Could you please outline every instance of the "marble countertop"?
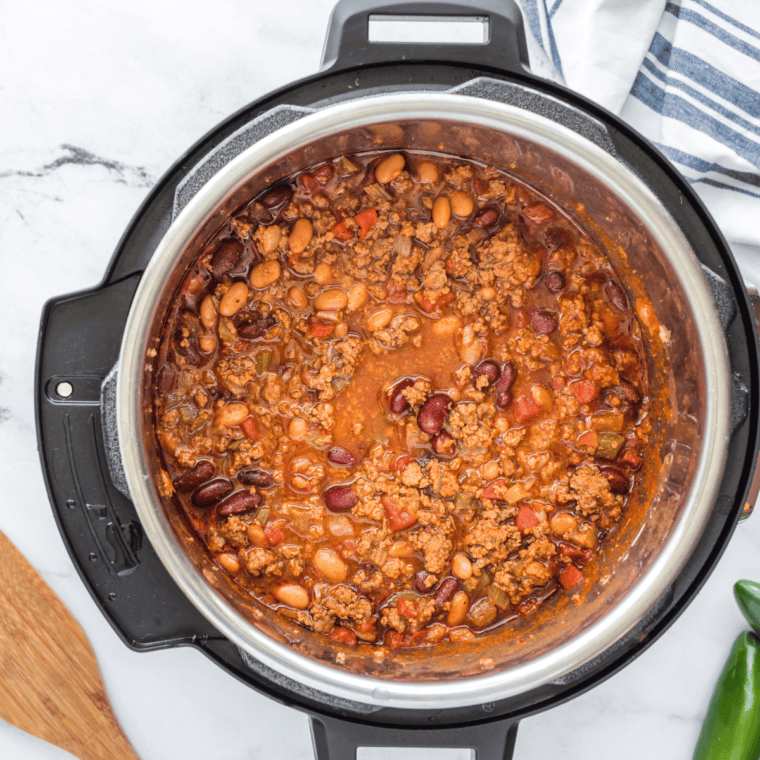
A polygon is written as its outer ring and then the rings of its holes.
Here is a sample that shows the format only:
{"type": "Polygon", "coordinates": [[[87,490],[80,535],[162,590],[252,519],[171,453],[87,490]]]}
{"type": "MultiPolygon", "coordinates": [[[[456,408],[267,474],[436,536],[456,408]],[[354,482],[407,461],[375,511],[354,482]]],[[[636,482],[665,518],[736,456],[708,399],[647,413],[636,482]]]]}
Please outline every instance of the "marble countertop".
{"type": "MultiPolygon", "coordinates": [[[[0,526],[75,614],[93,645],[115,714],[143,760],[230,758],[305,760],[313,755],[306,716],[254,693],[190,648],[138,654],[125,647],[99,612],[73,568],[56,527],[47,498],[38,459],[33,408],[35,354],[41,309],[47,298],[97,285],[126,225],[149,190],[182,151],[231,112],[267,92],[317,70],[332,0],[257,2],[220,1],[214,4],[171,0],[136,0],[120,4],[78,0],[70,2],[6,0],[0,13],[0,260],[8,284],[0,304],[0,471],[3,485],[0,526]]],[[[717,568],[696,599],[662,639],[620,673],[579,699],[522,721],[514,757],[527,760],[557,756],[590,759],[690,758],[710,694],[735,636],[746,626],[732,599],[732,583],[741,577],[759,578],[760,515],[738,529],[717,568]]],[[[69,757],[65,753],[0,721],[0,756],[38,760],[69,757]]],[[[463,759],[465,752],[399,752],[368,751],[363,758],[463,759]]],[[[741,259],[750,276],[758,273],[749,251],[741,259]]]]}

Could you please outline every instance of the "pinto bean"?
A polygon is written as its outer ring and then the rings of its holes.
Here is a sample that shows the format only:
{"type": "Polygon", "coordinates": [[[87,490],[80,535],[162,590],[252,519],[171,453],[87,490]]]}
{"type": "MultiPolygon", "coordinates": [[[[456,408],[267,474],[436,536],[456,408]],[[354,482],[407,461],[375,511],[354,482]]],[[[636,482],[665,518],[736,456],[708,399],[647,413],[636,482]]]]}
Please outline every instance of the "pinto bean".
{"type": "Polygon", "coordinates": [[[395,414],[400,414],[405,411],[411,406],[402,393],[403,390],[414,385],[414,380],[410,378],[405,378],[395,385],[391,394],[389,403],[391,412],[395,414]]]}
{"type": "Polygon", "coordinates": [[[256,468],[247,468],[237,472],[237,477],[240,482],[246,485],[253,486],[260,488],[268,488],[274,485],[275,482],[272,474],[265,470],[256,468]]]}
{"type": "Polygon", "coordinates": [[[313,562],[315,566],[328,580],[339,583],[344,582],[348,575],[348,566],[338,555],[334,550],[323,548],[314,553],[313,562]]]}
{"type": "Polygon", "coordinates": [[[173,484],[176,490],[182,492],[188,492],[212,478],[215,472],[215,466],[211,461],[205,460],[200,460],[192,469],[187,471],[174,480],[173,484]]]}
{"type": "Polygon", "coordinates": [[[446,315],[436,320],[433,324],[432,329],[435,334],[441,336],[447,336],[455,334],[461,326],[461,319],[456,315],[446,315]]]}
{"type": "Polygon", "coordinates": [[[288,298],[291,305],[297,309],[303,309],[308,305],[309,301],[302,288],[294,285],[288,290],[288,298]]]}
{"type": "Polygon", "coordinates": [[[420,408],[417,419],[419,428],[429,434],[433,435],[439,432],[442,428],[450,407],[453,403],[452,399],[447,394],[441,393],[434,393],[426,399],[420,408]]]}
{"type": "Polygon", "coordinates": [[[313,226],[311,221],[307,218],[299,218],[294,224],[288,238],[288,242],[291,252],[296,253],[302,253],[307,247],[311,241],[313,236],[313,226]]]}
{"type": "Polygon", "coordinates": [[[454,555],[451,561],[451,570],[454,575],[461,580],[466,580],[472,577],[473,570],[471,562],[467,556],[461,553],[454,555]]]}
{"type": "Polygon", "coordinates": [[[436,227],[440,229],[445,228],[449,222],[451,214],[451,206],[448,198],[442,195],[435,200],[432,211],[432,218],[436,227]]]}
{"type": "Polygon", "coordinates": [[[211,259],[211,269],[215,278],[219,279],[236,265],[240,258],[243,252],[243,245],[240,241],[234,240],[226,240],[215,251],[211,259]]]}
{"type": "Polygon", "coordinates": [[[426,183],[432,183],[438,180],[439,176],[439,171],[437,166],[435,163],[428,161],[421,161],[417,168],[417,174],[421,182],[426,183]]]}
{"type": "Polygon", "coordinates": [[[200,320],[204,327],[209,330],[215,327],[217,319],[217,313],[211,296],[207,295],[202,301],[200,307],[200,320]]]}
{"type": "Polygon", "coordinates": [[[460,218],[464,218],[469,217],[472,213],[475,206],[474,201],[470,195],[464,191],[459,190],[451,193],[450,200],[451,210],[454,215],[460,218]]]}
{"type": "Polygon", "coordinates": [[[319,310],[341,310],[347,305],[348,297],[347,293],[343,290],[339,288],[333,288],[324,291],[314,299],[314,307],[319,310]]]}
{"type": "Polygon", "coordinates": [[[233,484],[225,478],[219,478],[210,481],[201,486],[193,493],[192,498],[193,503],[198,507],[206,507],[211,506],[222,500],[226,496],[233,490],[233,484]]]}
{"type": "Polygon", "coordinates": [[[282,231],[278,225],[273,225],[266,227],[263,231],[261,241],[261,248],[264,253],[272,253],[278,248],[282,235],[282,231]]]}
{"type": "Polygon", "coordinates": [[[236,555],[227,553],[217,555],[217,559],[222,568],[231,575],[233,575],[239,572],[241,567],[240,562],[236,555]]]}
{"type": "MultiPolygon", "coordinates": [[[[475,381],[481,377],[485,377],[487,381],[487,387],[491,386],[498,381],[501,376],[501,370],[496,362],[491,359],[486,359],[476,366],[472,373],[475,381]]],[[[477,381],[475,386],[478,387],[477,381]]]]}
{"type": "Polygon", "coordinates": [[[378,183],[382,184],[386,184],[397,178],[403,170],[405,165],[405,159],[400,153],[396,153],[389,156],[381,161],[375,169],[375,178],[378,183]]]}
{"type": "Polygon", "coordinates": [[[447,616],[447,624],[452,627],[460,625],[465,621],[469,606],[469,595],[465,592],[460,590],[454,597],[451,602],[451,606],[447,616]]]}
{"type": "Polygon", "coordinates": [[[332,267],[328,264],[324,262],[321,262],[316,265],[313,276],[315,281],[321,285],[325,285],[331,281],[333,276],[332,267]]]}
{"type": "Polygon", "coordinates": [[[369,316],[365,322],[365,328],[370,332],[374,332],[387,326],[393,317],[393,311],[389,308],[382,308],[369,316]]]}
{"type": "Polygon", "coordinates": [[[351,288],[348,294],[347,303],[348,312],[354,312],[358,310],[366,303],[368,295],[367,286],[363,283],[356,283],[351,288]]]}
{"type": "Polygon", "coordinates": [[[323,501],[327,509],[333,512],[344,512],[349,510],[357,503],[357,496],[353,485],[337,485],[328,487],[322,494],[323,501]]]}
{"type": "Polygon", "coordinates": [[[222,297],[220,302],[219,313],[223,316],[228,317],[235,316],[245,304],[249,294],[249,290],[248,286],[245,282],[239,281],[233,284],[222,297]]]}
{"type": "Polygon", "coordinates": [[[281,273],[281,266],[279,262],[275,260],[268,260],[259,264],[251,270],[250,281],[252,286],[257,289],[263,289],[274,283],[279,277],[281,273]]]}
{"type": "Polygon", "coordinates": [[[558,325],[554,316],[547,311],[541,310],[535,310],[530,313],[530,319],[533,329],[539,334],[551,334],[557,329],[558,325]]]}
{"type": "Polygon", "coordinates": [[[308,608],[310,599],[308,591],[298,584],[285,584],[274,590],[274,594],[277,599],[284,604],[293,608],[302,610],[308,608]]]}
{"type": "Polygon", "coordinates": [[[354,466],[356,463],[356,459],[352,453],[341,447],[337,446],[332,446],[327,452],[327,459],[333,464],[341,466],[354,466]]]}
{"type": "Polygon", "coordinates": [[[216,419],[216,424],[221,427],[234,427],[240,424],[249,414],[249,410],[247,405],[240,402],[230,402],[223,407],[217,412],[216,419]]]}

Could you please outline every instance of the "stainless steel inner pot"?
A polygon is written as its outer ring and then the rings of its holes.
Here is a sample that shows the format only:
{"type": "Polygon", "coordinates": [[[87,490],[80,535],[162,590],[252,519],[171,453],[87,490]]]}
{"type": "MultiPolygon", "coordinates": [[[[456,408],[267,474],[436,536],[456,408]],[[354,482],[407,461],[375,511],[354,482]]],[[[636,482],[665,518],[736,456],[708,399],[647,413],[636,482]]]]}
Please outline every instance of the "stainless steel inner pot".
{"type": "Polygon", "coordinates": [[[185,205],[157,247],[133,301],[121,348],[117,396],[117,425],[124,468],[131,495],[149,540],[179,588],[219,631],[259,661],[285,677],[334,696],[372,705],[416,709],[458,707],[503,699],[556,680],[605,651],[642,619],[676,578],[693,549],[709,516],[722,473],[730,424],[730,382],[725,342],[710,290],[692,249],[652,190],[610,150],[551,119],[516,106],[453,92],[407,92],[354,100],[318,110],[263,137],[220,168],[185,205]],[[607,250],[639,310],[650,363],[654,431],[659,453],[646,475],[651,487],[638,489],[611,545],[599,559],[597,581],[580,603],[563,594],[544,605],[540,613],[479,641],[385,654],[369,646],[350,650],[302,628],[263,607],[222,573],[178,520],[170,521],[153,479],[159,457],[152,431],[150,388],[153,366],[148,352],[158,343],[166,310],[191,262],[225,215],[276,180],[335,155],[388,148],[459,155],[504,169],[560,204],[607,250]],[[659,327],[646,318],[649,303],[658,317],[659,327]]]}

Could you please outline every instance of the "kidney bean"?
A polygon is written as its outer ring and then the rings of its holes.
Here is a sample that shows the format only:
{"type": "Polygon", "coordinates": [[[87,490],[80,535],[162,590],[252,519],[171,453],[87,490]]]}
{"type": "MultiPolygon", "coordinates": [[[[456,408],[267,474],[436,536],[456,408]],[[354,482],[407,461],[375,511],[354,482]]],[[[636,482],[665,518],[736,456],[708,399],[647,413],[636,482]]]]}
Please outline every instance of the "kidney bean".
{"type": "Polygon", "coordinates": [[[234,493],[217,505],[217,514],[221,516],[226,516],[250,513],[263,503],[263,498],[261,493],[244,490],[234,493]]]}
{"type": "Polygon", "coordinates": [[[558,325],[556,320],[549,312],[545,311],[535,310],[530,313],[530,319],[533,329],[539,334],[549,334],[555,331],[558,325]]]}
{"type": "Polygon", "coordinates": [[[641,397],[638,391],[632,384],[621,378],[620,384],[613,389],[620,399],[629,403],[630,404],[639,404],[641,397]]]}
{"type": "Polygon", "coordinates": [[[433,435],[439,432],[442,428],[450,407],[453,403],[452,399],[446,394],[442,393],[435,393],[428,397],[419,410],[417,420],[419,428],[429,434],[433,435]]]}
{"type": "Polygon", "coordinates": [[[618,469],[614,467],[608,466],[600,468],[600,472],[606,477],[610,484],[611,489],[615,492],[621,494],[629,493],[630,487],[630,483],[627,477],[618,469]]]}
{"type": "Polygon", "coordinates": [[[237,240],[226,240],[217,248],[211,259],[211,267],[214,278],[219,279],[233,268],[238,262],[243,252],[243,243],[237,240]]]}
{"type": "Polygon", "coordinates": [[[511,404],[513,400],[513,396],[511,392],[507,391],[501,391],[497,390],[494,396],[494,400],[497,407],[502,410],[507,408],[511,404]]]}
{"type": "Polygon", "coordinates": [[[566,283],[564,275],[558,271],[551,271],[544,277],[544,283],[546,287],[550,292],[555,293],[559,292],[564,289],[566,283]]]}
{"type": "Polygon", "coordinates": [[[174,487],[179,491],[184,492],[188,492],[212,478],[215,472],[215,467],[213,463],[207,460],[202,460],[195,465],[192,469],[187,471],[178,477],[174,482],[174,487]]]}
{"type": "Polygon", "coordinates": [[[240,482],[246,485],[255,486],[259,488],[268,488],[274,485],[274,476],[266,470],[254,468],[247,468],[237,472],[237,477],[240,482]]]}
{"type": "Polygon", "coordinates": [[[428,571],[424,570],[421,570],[415,574],[413,584],[416,590],[421,593],[426,593],[430,590],[425,581],[429,575],[428,571]]]}
{"type": "Polygon", "coordinates": [[[454,594],[458,590],[459,584],[455,578],[448,577],[443,581],[435,592],[434,596],[436,603],[439,608],[449,601],[454,594]]]}
{"type": "Polygon", "coordinates": [[[158,381],[162,392],[166,394],[171,393],[175,390],[178,375],[177,368],[172,364],[164,364],[159,373],[158,381]]]}
{"type": "Polygon", "coordinates": [[[605,290],[610,301],[619,311],[628,311],[628,302],[625,294],[621,287],[614,282],[611,281],[607,283],[605,290]]]}
{"type": "Polygon", "coordinates": [[[230,493],[233,489],[233,484],[228,480],[224,478],[219,478],[208,482],[201,486],[193,493],[192,500],[197,507],[206,507],[214,505],[230,493]]]}
{"type": "Polygon", "coordinates": [[[573,241],[572,235],[566,230],[558,227],[553,227],[548,229],[547,229],[544,235],[544,239],[547,246],[552,249],[556,249],[566,245],[571,245],[573,241]]]}
{"type": "Polygon", "coordinates": [[[334,446],[327,451],[327,459],[333,464],[343,466],[354,466],[356,463],[356,459],[352,453],[343,448],[338,446],[334,446]]]}
{"type": "Polygon", "coordinates": [[[259,199],[261,203],[265,208],[270,209],[283,204],[291,198],[293,189],[286,185],[278,185],[265,192],[259,199]]]}
{"type": "Polygon", "coordinates": [[[323,493],[322,496],[325,506],[331,511],[341,513],[349,510],[357,503],[357,495],[352,485],[337,485],[328,487],[323,493]]]}
{"type": "Polygon", "coordinates": [[[414,385],[414,380],[410,378],[405,378],[398,382],[394,387],[390,397],[390,411],[395,414],[400,414],[408,409],[410,405],[402,393],[403,390],[414,385]]]}
{"type": "Polygon", "coordinates": [[[485,207],[474,217],[473,222],[480,227],[485,228],[493,226],[499,219],[499,214],[498,210],[492,207],[485,207]]]}
{"type": "Polygon", "coordinates": [[[244,312],[239,313],[235,321],[239,337],[248,340],[256,339],[263,335],[270,329],[277,324],[277,319],[272,315],[264,315],[256,311],[249,310],[244,312]]]}
{"type": "Polygon", "coordinates": [[[436,453],[442,456],[453,457],[456,453],[457,449],[457,445],[455,440],[447,431],[442,429],[434,437],[431,442],[432,447],[436,453]]]}
{"type": "Polygon", "coordinates": [[[476,380],[481,377],[485,377],[488,382],[487,388],[491,386],[498,381],[501,376],[501,370],[496,362],[491,359],[486,359],[476,366],[473,372],[473,375],[476,380]]]}

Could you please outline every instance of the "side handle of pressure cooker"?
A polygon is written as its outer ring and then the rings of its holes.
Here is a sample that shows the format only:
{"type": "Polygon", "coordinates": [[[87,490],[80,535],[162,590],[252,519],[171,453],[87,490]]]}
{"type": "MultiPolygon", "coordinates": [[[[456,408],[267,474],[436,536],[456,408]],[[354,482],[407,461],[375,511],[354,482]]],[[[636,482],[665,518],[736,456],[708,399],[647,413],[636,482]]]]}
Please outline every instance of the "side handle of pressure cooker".
{"type": "Polygon", "coordinates": [[[139,273],[96,289],[59,298],[46,304],[42,317],[38,346],[36,374],[36,420],[41,462],[53,511],[62,536],[81,578],[104,614],[127,645],[137,649],[155,649],[219,635],[182,594],[143,535],[143,531],[128,493],[116,486],[107,459],[106,434],[101,399],[101,386],[118,358],[126,317],[140,277],[139,273]]]}
{"type": "MultiPolygon", "coordinates": [[[[745,520],[752,514],[759,496],[760,496],[760,454],[758,460],[755,464],[755,467],[747,498],[744,505],[740,519],[745,520]]],[[[754,284],[745,281],[745,285],[747,292],[757,332],[760,336],[760,293],[754,284]]]]}
{"type": "Polygon", "coordinates": [[[473,2],[450,0],[421,1],[397,0],[379,0],[372,4],[364,0],[340,0],[331,13],[322,58],[322,70],[345,69],[369,64],[411,61],[454,62],[521,72],[528,71],[528,53],[523,18],[515,0],[477,0],[473,2]],[[481,43],[411,42],[374,41],[370,39],[370,20],[421,21],[426,20],[480,23],[484,25],[484,38],[481,43]]]}
{"type": "Polygon", "coordinates": [[[423,728],[400,727],[396,728],[356,723],[322,715],[311,717],[311,730],[316,760],[356,760],[358,748],[442,748],[474,750],[476,760],[510,760],[513,756],[518,725],[517,721],[506,719],[470,726],[423,728]]]}

